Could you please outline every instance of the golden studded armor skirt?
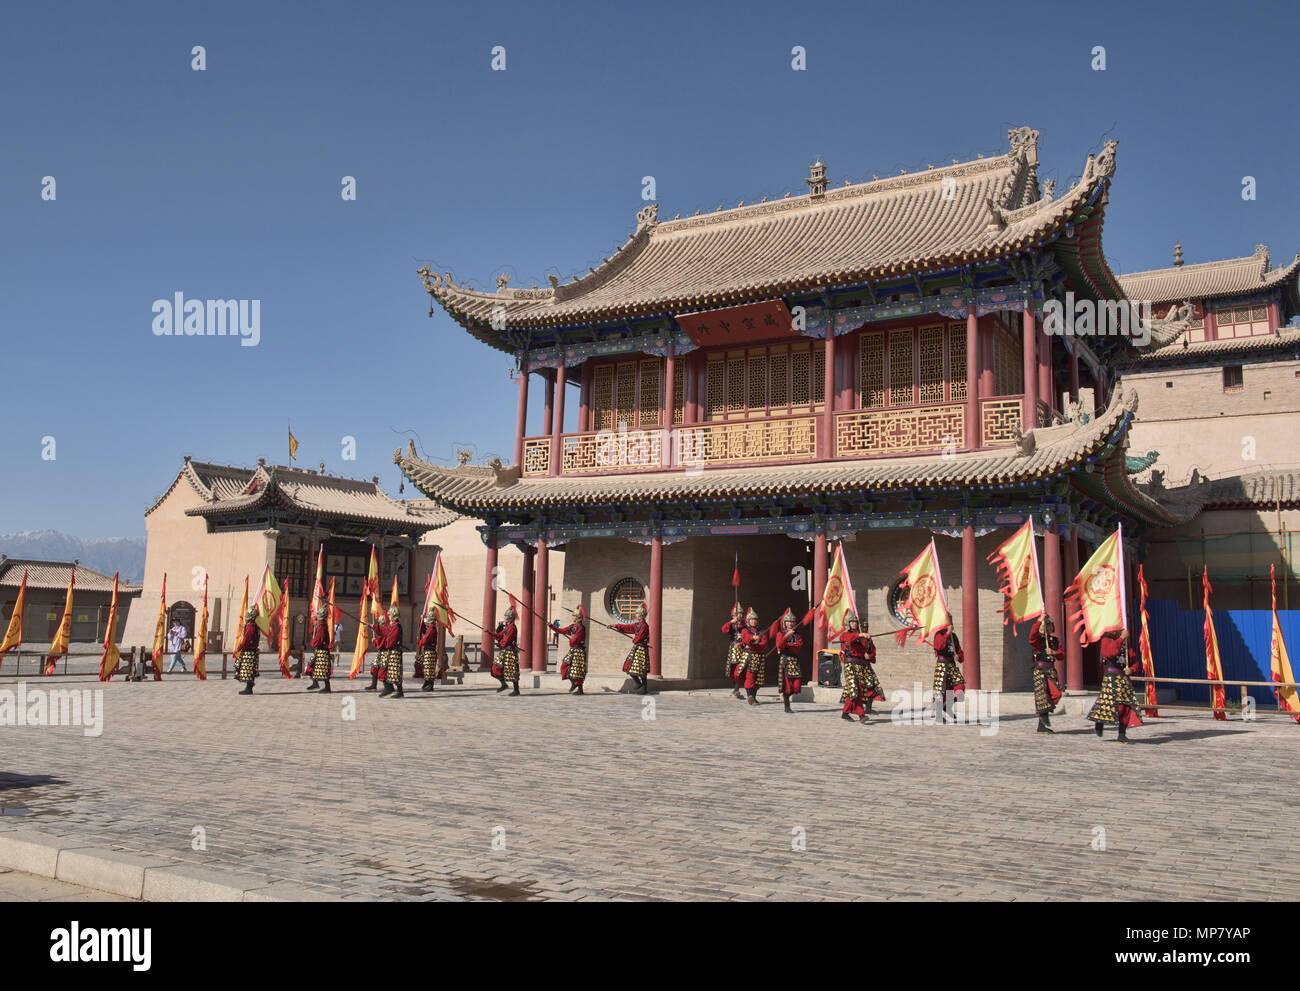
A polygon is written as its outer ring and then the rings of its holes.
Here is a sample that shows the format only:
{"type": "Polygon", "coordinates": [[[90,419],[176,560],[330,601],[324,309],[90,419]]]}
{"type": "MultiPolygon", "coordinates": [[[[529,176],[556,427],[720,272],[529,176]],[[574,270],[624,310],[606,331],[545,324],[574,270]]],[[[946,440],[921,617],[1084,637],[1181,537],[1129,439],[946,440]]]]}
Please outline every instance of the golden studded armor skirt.
{"type": "Polygon", "coordinates": [[[314,648],[311,673],[314,680],[323,680],[329,678],[330,663],[331,655],[328,649],[322,648],[314,648]]]}
{"type": "Polygon", "coordinates": [[[244,682],[252,682],[256,677],[258,672],[259,656],[257,650],[244,650],[237,653],[236,658],[236,680],[244,682]]]}
{"type": "Polygon", "coordinates": [[[1039,715],[1050,713],[1055,709],[1056,704],[1052,699],[1048,686],[1049,682],[1055,686],[1059,697],[1061,689],[1059,678],[1055,666],[1041,667],[1035,664],[1033,670],[1033,684],[1035,707],[1036,711],[1039,715]]]}
{"type": "Polygon", "coordinates": [[[867,666],[863,663],[852,661],[845,661],[842,666],[842,674],[843,688],[840,699],[841,706],[851,699],[865,699],[866,681],[864,670],[867,666]]]}
{"type": "Polygon", "coordinates": [[[512,647],[499,648],[494,660],[502,668],[504,681],[511,682],[519,681],[519,657],[517,648],[512,647]]]}
{"type": "Polygon", "coordinates": [[[745,683],[747,687],[760,688],[764,687],[766,659],[765,655],[745,650],[746,658],[746,674],[745,683]]]}
{"type": "Polygon", "coordinates": [[[584,645],[575,645],[570,647],[564,661],[568,664],[567,678],[572,682],[582,681],[585,677],[587,669],[587,657],[584,645]]]}
{"type": "Polygon", "coordinates": [[[438,652],[436,648],[421,648],[418,652],[418,659],[422,667],[423,675],[424,679],[431,680],[436,677],[438,666],[438,652]]]}
{"type": "Polygon", "coordinates": [[[745,652],[738,641],[733,640],[726,653],[725,662],[724,677],[730,679],[734,677],[735,668],[737,664],[743,660],[745,652]]]}
{"type": "Polygon", "coordinates": [[[644,644],[635,644],[629,653],[626,663],[626,671],[630,674],[640,676],[644,675],[648,672],[649,664],[649,654],[648,647],[644,644]]]}
{"type": "Polygon", "coordinates": [[[1126,674],[1122,673],[1104,674],[1099,697],[1087,716],[1090,721],[1106,723],[1119,723],[1118,709],[1122,704],[1130,708],[1130,719],[1127,725],[1141,725],[1141,719],[1137,708],[1138,704],[1132,684],[1126,674]]]}
{"type": "Polygon", "coordinates": [[[403,675],[403,655],[400,648],[391,648],[384,651],[384,679],[392,684],[397,685],[401,683],[403,675]]]}
{"type": "Polygon", "coordinates": [[[958,685],[964,685],[964,677],[959,666],[953,658],[940,655],[936,657],[936,664],[933,677],[932,688],[937,693],[942,693],[950,690],[958,685]]]}
{"type": "Polygon", "coordinates": [[[868,700],[875,698],[884,699],[884,693],[873,665],[865,662],[859,665],[863,682],[863,699],[868,700]]]}
{"type": "Polygon", "coordinates": [[[780,668],[782,677],[790,679],[801,679],[801,672],[800,661],[797,655],[790,655],[782,654],[780,668]]]}

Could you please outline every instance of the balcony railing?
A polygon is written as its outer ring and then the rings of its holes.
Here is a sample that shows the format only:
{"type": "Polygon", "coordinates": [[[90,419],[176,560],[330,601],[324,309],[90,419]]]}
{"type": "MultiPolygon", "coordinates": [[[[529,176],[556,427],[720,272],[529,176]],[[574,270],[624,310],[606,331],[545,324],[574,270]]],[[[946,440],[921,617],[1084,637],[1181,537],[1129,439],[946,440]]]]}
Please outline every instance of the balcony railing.
{"type": "Polygon", "coordinates": [[[835,453],[837,457],[859,457],[895,453],[916,453],[960,449],[964,444],[965,407],[963,403],[918,407],[847,411],[835,414],[835,453]]]}
{"type": "Polygon", "coordinates": [[[715,464],[752,464],[777,461],[805,461],[815,458],[817,451],[817,416],[803,416],[706,423],[682,427],[675,432],[677,442],[673,460],[683,466],[705,466],[715,464]]]}
{"type": "Polygon", "coordinates": [[[1023,405],[1022,397],[997,397],[980,401],[981,438],[984,447],[994,447],[1007,446],[1015,443],[1020,431],[1023,405]]]}

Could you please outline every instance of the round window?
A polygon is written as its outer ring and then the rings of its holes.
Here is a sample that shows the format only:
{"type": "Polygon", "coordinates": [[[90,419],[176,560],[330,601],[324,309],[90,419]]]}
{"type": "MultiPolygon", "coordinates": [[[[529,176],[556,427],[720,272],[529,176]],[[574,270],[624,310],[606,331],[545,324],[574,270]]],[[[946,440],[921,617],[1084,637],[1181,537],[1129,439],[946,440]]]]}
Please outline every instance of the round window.
{"type": "Polygon", "coordinates": [[[900,627],[912,625],[911,617],[907,609],[906,604],[910,587],[906,584],[905,578],[899,577],[888,590],[886,601],[888,610],[891,616],[900,627]]]}
{"type": "Polygon", "coordinates": [[[606,598],[606,607],[608,612],[623,622],[634,622],[637,607],[645,600],[645,588],[634,578],[628,577],[615,582],[611,587],[606,598]]]}

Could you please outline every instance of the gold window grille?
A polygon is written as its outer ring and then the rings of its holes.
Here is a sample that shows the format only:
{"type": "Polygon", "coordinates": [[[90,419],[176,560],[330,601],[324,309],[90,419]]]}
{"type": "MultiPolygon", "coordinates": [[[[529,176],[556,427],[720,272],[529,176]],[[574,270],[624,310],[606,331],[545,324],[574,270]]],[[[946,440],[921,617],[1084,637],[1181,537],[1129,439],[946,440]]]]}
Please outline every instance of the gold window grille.
{"type": "Polygon", "coordinates": [[[634,622],[637,609],[646,599],[645,589],[637,579],[629,577],[617,581],[611,588],[607,597],[606,606],[609,612],[623,622],[634,622]]]}
{"type": "Polygon", "coordinates": [[[903,406],[912,405],[914,401],[913,331],[909,328],[890,331],[889,337],[889,402],[891,406],[903,406]]]}
{"type": "Polygon", "coordinates": [[[949,325],[949,365],[950,401],[964,401],[967,397],[967,373],[966,328],[964,324],[954,323],[949,325]]]}
{"type": "Polygon", "coordinates": [[[768,361],[769,380],[768,397],[769,406],[774,410],[787,408],[789,404],[789,352],[787,348],[774,348],[769,352],[768,361]]]}
{"type": "Polygon", "coordinates": [[[619,425],[634,425],[637,367],[635,363],[628,362],[619,364],[616,370],[616,379],[615,422],[619,425]]]}
{"type": "Polygon", "coordinates": [[[811,404],[810,350],[806,348],[800,348],[792,351],[791,358],[791,404],[795,407],[805,407],[811,404]]]}
{"type": "Polygon", "coordinates": [[[614,369],[612,365],[607,364],[596,367],[594,374],[593,395],[593,404],[595,412],[594,425],[597,430],[613,429],[613,393],[614,369]]]}
{"type": "Polygon", "coordinates": [[[816,406],[825,404],[825,342],[819,342],[814,345],[813,352],[812,385],[813,405],[816,406]]]}
{"type": "Polygon", "coordinates": [[[918,335],[918,400],[920,404],[930,404],[944,401],[944,329],[942,325],[920,328],[918,335]]]}
{"type": "Polygon", "coordinates": [[[643,427],[659,427],[661,413],[660,362],[654,358],[640,361],[639,376],[638,426],[643,427]]]}
{"type": "Polygon", "coordinates": [[[744,354],[729,356],[727,362],[727,416],[744,414],[746,408],[745,391],[745,382],[746,359],[744,354]]]}
{"type": "Polygon", "coordinates": [[[885,375],[885,355],[884,334],[881,330],[862,334],[860,339],[859,370],[863,408],[883,408],[886,404],[885,375]]]}
{"type": "Polygon", "coordinates": [[[765,351],[750,352],[748,359],[748,390],[746,408],[750,410],[757,409],[768,409],[768,404],[766,384],[767,380],[767,357],[765,351]]]}
{"type": "Polygon", "coordinates": [[[706,396],[705,411],[706,419],[712,420],[725,414],[725,363],[723,358],[719,357],[710,359],[707,365],[706,378],[706,396]]]}
{"type": "Polygon", "coordinates": [[[680,424],[684,422],[684,407],[685,380],[689,371],[684,363],[679,362],[675,368],[673,388],[673,424],[680,424]]]}

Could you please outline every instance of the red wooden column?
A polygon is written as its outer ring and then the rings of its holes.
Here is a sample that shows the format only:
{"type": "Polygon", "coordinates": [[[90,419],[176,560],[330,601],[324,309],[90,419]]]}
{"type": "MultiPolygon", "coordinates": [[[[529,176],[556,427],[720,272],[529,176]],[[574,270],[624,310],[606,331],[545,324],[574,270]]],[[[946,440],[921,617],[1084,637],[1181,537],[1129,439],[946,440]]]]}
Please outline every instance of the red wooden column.
{"type": "Polygon", "coordinates": [[[1052,363],[1053,337],[1046,334],[1039,323],[1038,332],[1038,398],[1048,406],[1049,415],[1055,407],[1052,378],[1052,363]]]}
{"type": "Polygon", "coordinates": [[[980,348],[980,363],[979,396],[981,400],[994,396],[994,356],[995,346],[994,341],[995,327],[993,321],[987,321],[979,328],[980,348]]]}
{"type": "Polygon", "coordinates": [[[669,343],[665,359],[664,388],[661,400],[661,465],[670,467],[673,463],[672,436],[673,426],[676,362],[673,346],[669,343]]]}
{"type": "MultiPolygon", "coordinates": [[[[1062,612],[1062,595],[1063,591],[1060,540],[1059,535],[1054,526],[1045,528],[1043,533],[1044,569],[1044,591],[1047,611],[1052,621],[1056,635],[1063,638],[1065,634],[1062,612]]],[[[1058,676],[1064,683],[1066,676],[1064,662],[1057,662],[1058,676]]]]}
{"type": "Polygon", "coordinates": [[[684,425],[699,422],[698,403],[698,384],[697,363],[693,355],[689,355],[684,362],[682,371],[685,376],[684,385],[684,425]]]}
{"type": "Polygon", "coordinates": [[[1276,332],[1280,323],[1280,315],[1279,306],[1277,300],[1271,300],[1268,305],[1268,327],[1270,332],[1276,332]]]}
{"type": "Polygon", "coordinates": [[[522,468],[527,415],[528,391],[528,380],[529,376],[525,366],[520,372],[515,445],[515,464],[522,468]]]}
{"type": "Polygon", "coordinates": [[[523,566],[520,588],[521,602],[521,615],[517,616],[518,646],[520,657],[519,664],[521,671],[531,667],[531,657],[532,639],[529,633],[532,621],[535,549],[525,543],[523,566]]]}
{"type": "Polygon", "coordinates": [[[826,330],[824,365],[824,406],[818,448],[823,459],[832,458],[835,453],[834,427],[835,387],[835,340],[833,322],[828,319],[826,330]]]}
{"type": "MultiPolygon", "coordinates": [[[[823,526],[815,530],[813,574],[813,602],[814,606],[822,601],[828,576],[828,552],[826,531],[823,526]]],[[[820,625],[814,622],[812,642],[813,646],[813,673],[812,682],[816,681],[817,652],[827,648],[826,630],[820,625]]]]}
{"type": "Polygon", "coordinates": [[[1036,411],[1038,396],[1038,381],[1036,352],[1035,348],[1037,337],[1036,322],[1031,302],[1027,302],[1023,315],[1022,336],[1022,362],[1024,386],[1024,397],[1022,407],[1022,433],[1027,433],[1036,426],[1036,411]]]}
{"type": "Polygon", "coordinates": [[[966,386],[967,390],[965,408],[964,447],[968,450],[974,450],[980,446],[979,400],[979,387],[981,372],[981,354],[978,322],[974,300],[967,304],[966,341],[966,386]]]}
{"type": "Polygon", "coordinates": [[[1077,350],[1070,354],[1069,373],[1069,389],[1070,401],[1077,404],[1079,400],[1080,382],[1080,370],[1077,350]]]}
{"type": "Polygon", "coordinates": [[[964,655],[963,675],[966,687],[973,690],[980,689],[980,633],[978,603],[978,584],[975,531],[973,525],[966,525],[963,530],[962,543],[962,607],[963,619],[961,636],[964,655]]]}
{"type": "Polygon", "coordinates": [[[558,476],[561,472],[561,439],[563,431],[565,411],[566,379],[566,368],[562,357],[556,371],[554,411],[550,427],[551,440],[549,461],[550,467],[549,475],[558,476]]]}
{"type": "Polygon", "coordinates": [[[490,665],[494,652],[491,635],[496,623],[496,571],[498,564],[497,534],[495,528],[488,528],[487,535],[484,598],[482,618],[482,654],[484,666],[490,665]]]}
{"type": "Polygon", "coordinates": [[[553,428],[553,414],[555,398],[555,382],[554,373],[548,370],[542,373],[545,384],[543,419],[542,431],[543,435],[551,435],[553,428]]]}
{"type": "Polygon", "coordinates": [[[591,410],[591,401],[594,373],[592,364],[590,360],[583,362],[581,373],[580,406],[577,428],[578,433],[590,431],[592,419],[591,410]]]}
{"type": "Polygon", "coordinates": [[[662,537],[656,534],[651,537],[650,554],[650,587],[648,593],[649,601],[647,605],[648,620],[650,627],[649,649],[650,659],[650,676],[661,677],[662,671],[661,645],[662,639],[662,537]]]}
{"type": "Polygon", "coordinates": [[[546,619],[549,605],[548,574],[549,555],[546,539],[538,537],[536,551],[536,562],[533,598],[533,607],[538,615],[532,616],[532,669],[536,672],[544,672],[547,666],[548,656],[546,619]]]}
{"type": "MultiPolygon", "coordinates": [[[[1066,688],[1070,691],[1083,691],[1082,648],[1077,635],[1070,632],[1063,627],[1057,632],[1064,645],[1066,654],[1066,688]]],[[[1072,529],[1070,537],[1064,542],[1064,560],[1065,568],[1064,581],[1072,581],[1078,573],[1080,565],[1079,556],[1079,543],[1077,532],[1072,529]]]]}

